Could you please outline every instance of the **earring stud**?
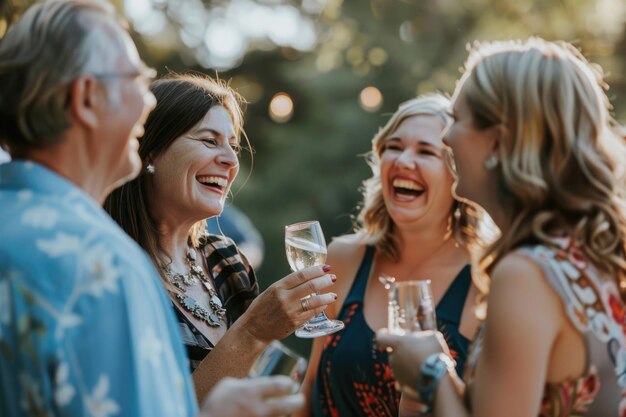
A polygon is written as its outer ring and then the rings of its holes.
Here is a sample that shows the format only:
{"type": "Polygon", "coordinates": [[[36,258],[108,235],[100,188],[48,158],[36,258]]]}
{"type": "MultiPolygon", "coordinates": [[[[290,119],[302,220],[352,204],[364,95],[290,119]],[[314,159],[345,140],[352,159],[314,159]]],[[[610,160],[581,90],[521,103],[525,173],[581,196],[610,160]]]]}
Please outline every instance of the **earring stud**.
{"type": "Polygon", "coordinates": [[[498,166],[499,162],[495,154],[491,154],[484,162],[484,166],[487,170],[491,171],[495,169],[498,166]]]}

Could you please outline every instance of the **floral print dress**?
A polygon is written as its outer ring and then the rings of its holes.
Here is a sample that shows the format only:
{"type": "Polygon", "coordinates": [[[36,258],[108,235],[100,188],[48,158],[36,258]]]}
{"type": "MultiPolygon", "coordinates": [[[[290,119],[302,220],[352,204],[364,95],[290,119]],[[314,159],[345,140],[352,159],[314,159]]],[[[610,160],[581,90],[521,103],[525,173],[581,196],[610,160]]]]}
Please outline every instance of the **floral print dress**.
{"type": "MultiPolygon", "coordinates": [[[[614,281],[607,278],[584,258],[583,253],[566,238],[554,239],[554,246],[541,245],[532,247],[524,247],[518,250],[542,267],[546,279],[562,300],[568,317],[585,338],[587,349],[587,361],[588,367],[581,377],[567,380],[560,383],[546,384],[538,417],[603,417],[613,416],[626,417],[626,310],[614,281]]],[[[467,357],[467,366],[464,378],[468,384],[466,400],[471,407],[471,387],[475,376],[476,366],[483,344],[484,326],[481,327],[467,357]]]]}

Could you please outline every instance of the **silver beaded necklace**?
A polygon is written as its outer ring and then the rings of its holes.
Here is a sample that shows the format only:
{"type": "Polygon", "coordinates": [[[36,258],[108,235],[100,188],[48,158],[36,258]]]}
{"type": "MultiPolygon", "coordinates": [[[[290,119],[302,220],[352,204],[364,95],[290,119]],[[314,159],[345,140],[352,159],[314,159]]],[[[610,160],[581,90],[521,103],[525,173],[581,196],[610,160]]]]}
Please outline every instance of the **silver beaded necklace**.
{"type": "Polygon", "coordinates": [[[195,250],[189,248],[186,255],[186,259],[189,266],[189,271],[186,275],[172,271],[170,265],[165,265],[165,273],[169,282],[184,293],[176,296],[182,306],[195,317],[205,322],[210,326],[215,327],[220,327],[226,311],[211,281],[204,272],[203,268],[196,264],[196,255],[195,250]],[[204,289],[208,292],[210,297],[209,302],[210,311],[201,305],[192,297],[186,294],[187,287],[197,284],[199,281],[204,289]]]}

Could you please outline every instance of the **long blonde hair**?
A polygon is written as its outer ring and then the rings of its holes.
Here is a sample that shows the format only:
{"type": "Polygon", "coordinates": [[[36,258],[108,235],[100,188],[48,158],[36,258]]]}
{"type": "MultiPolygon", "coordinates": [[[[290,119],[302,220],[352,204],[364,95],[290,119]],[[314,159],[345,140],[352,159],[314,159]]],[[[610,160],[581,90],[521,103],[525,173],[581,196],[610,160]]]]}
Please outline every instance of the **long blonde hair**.
{"type": "Polygon", "coordinates": [[[624,299],[625,246],[626,218],[623,182],[624,172],[620,165],[626,158],[624,143],[612,127],[601,69],[587,61],[581,52],[568,43],[550,42],[537,38],[527,40],[476,44],[470,53],[459,88],[469,107],[476,127],[480,129],[500,125],[504,127],[497,154],[499,161],[499,185],[496,192],[499,201],[507,211],[506,226],[500,237],[481,254],[475,276],[482,290],[488,289],[488,273],[505,254],[524,244],[550,243],[555,232],[566,231],[594,265],[614,276],[624,299]]]}
{"type": "MultiPolygon", "coordinates": [[[[429,94],[412,99],[401,104],[385,125],[377,132],[372,141],[372,149],[366,156],[366,160],[372,171],[372,176],[364,181],[361,189],[363,196],[362,207],[356,218],[355,230],[362,243],[375,245],[383,253],[395,260],[399,260],[398,246],[393,233],[393,222],[387,211],[383,197],[380,173],[381,157],[387,137],[397,129],[403,121],[413,116],[424,115],[440,117],[445,126],[452,122],[448,113],[450,106],[450,100],[441,94],[429,94]]],[[[468,226],[470,219],[466,212],[467,206],[455,199],[450,215],[449,236],[458,237],[472,228],[468,226]]]]}

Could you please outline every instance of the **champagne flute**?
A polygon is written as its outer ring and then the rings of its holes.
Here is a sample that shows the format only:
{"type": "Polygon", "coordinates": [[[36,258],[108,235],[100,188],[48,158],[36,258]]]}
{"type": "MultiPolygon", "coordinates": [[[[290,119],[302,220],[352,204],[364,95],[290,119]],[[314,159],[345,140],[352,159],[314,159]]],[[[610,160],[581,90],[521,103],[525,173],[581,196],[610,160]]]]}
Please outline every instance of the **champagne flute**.
{"type": "MultiPolygon", "coordinates": [[[[287,258],[290,266],[294,272],[311,266],[325,264],[327,252],[325,241],[319,221],[309,221],[289,225],[285,227],[285,242],[287,258]]],[[[323,311],[320,314],[310,320],[295,332],[297,337],[306,338],[312,338],[327,335],[338,331],[344,328],[344,322],[337,320],[330,320],[323,311]]]]}
{"type": "Polygon", "coordinates": [[[390,333],[402,335],[427,330],[437,330],[435,306],[430,285],[430,280],[418,280],[412,281],[397,282],[390,286],[389,321],[388,326],[390,333]]]}

